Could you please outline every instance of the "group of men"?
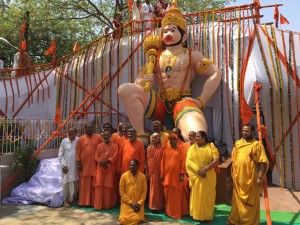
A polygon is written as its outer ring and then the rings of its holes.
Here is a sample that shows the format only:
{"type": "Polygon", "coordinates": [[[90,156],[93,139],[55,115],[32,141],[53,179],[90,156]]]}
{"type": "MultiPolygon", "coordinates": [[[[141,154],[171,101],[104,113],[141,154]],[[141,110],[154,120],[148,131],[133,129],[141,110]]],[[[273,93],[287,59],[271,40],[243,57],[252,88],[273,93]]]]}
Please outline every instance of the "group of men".
{"type": "MultiPolygon", "coordinates": [[[[189,214],[190,190],[185,162],[189,149],[196,141],[196,132],[192,131],[188,134],[188,142],[184,142],[179,129],[175,127],[170,134],[162,131],[160,121],[153,121],[153,128],[154,132],[150,137],[151,141],[145,152],[143,142],[138,140],[136,131],[127,123],[120,123],[116,133],[112,133],[112,126],[108,123],[104,124],[102,135],[94,133],[93,126],[90,122],[85,127],[85,134],[80,137],[76,137],[76,128],[69,128],[69,136],[62,141],[58,156],[61,164],[63,177],[64,206],[69,207],[76,197],[79,188],[78,205],[85,207],[93,207],[98,210],[112,208],[120,202],[121,207],[119,220],[121,224],[137,224],[144,220],[144,205],[148,191],[148,204],[150,210],[160,212],[164,211],[170,218],[179,219],[184,215],[189,214]]],[[[232,208],[227,224],[259,224],[259,195],[262,185],[262,180],[269,165],[262,144],[254,139],[254,126],[244,124],[242,132],[243,136],[241,140],[237,141],[232,153],[233,168],[232,175],[234,186],[232,208]]]]}
{"type": "Polygon", "coordinates": [[[136,24],[135,28],[138,28],[139,30],[147,30],[151,28],[153,24],[152,25],[152,20],[154,20],[156,24],[154,25],[157,27],[161,27],[161,21],[162,19],[165,15],[165,11],[170,7],[170,3],[166,2],[162,0],[158,0],[154,5],[154,7],[151,3],[150,0],[145,0],[145,1],[142,5],[140,0],[134,0],[132,7],[132,19],[140,23],[141,21],[145,21],[142,29],[140,24],[136,24]]]}

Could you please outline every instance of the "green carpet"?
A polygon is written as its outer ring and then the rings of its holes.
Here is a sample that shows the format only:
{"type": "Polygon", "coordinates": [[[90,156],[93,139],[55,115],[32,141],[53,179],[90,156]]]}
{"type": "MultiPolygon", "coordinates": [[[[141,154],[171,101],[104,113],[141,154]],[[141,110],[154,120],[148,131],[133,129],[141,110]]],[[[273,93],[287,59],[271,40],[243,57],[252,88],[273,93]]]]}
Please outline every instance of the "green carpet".
{"type": "MultiPolygon", "coordinates": [[[[278,211],[271,211],[271,215],[272,223],[274,225],[300,225],[300,218],[299,213],[284,212],[278,211]]],[[[227,220],[231,207],[227,205],[216,205],[215,208],[213,224],[218,225],[225,224],[227,220]]],[[[147,207],[145,210],[146,217],[149,219],[158,220],[171,221],[176,221],[168,217],[165,214],[161,213],[152,213],[147,207]]],[[[77,206],[73,207],[76,208],[92,212],[98,212],[111,214],[115,215],[119,215],[120,208],[118,206],[108,210],[103,210],[99,211],[92,208],[85,208],[77,206]]],[[[193,224],[199,224],[199,222],[196,222],[192,220],[190,216],[185,216],[180,220],[178,220],[175,222],[179,222],[193,224]]],[[[261,209],[261,213],[260,224],[262,225],[266,224],[266,220],[265,211],[261,209]]]]}

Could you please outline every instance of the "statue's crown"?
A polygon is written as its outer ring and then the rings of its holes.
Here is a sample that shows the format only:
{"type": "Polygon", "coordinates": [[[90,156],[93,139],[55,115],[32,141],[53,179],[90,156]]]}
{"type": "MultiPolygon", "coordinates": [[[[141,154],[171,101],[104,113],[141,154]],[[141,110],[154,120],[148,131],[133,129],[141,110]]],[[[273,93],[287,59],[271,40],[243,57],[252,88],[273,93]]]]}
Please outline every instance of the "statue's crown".
{"type": "Polygon", "coordinates": [[[163,28],[167,25],[173,24],[178,26],[184,30],[185,32],[186,30],[186,26],[187,26],[185,21],[182,15],[181,9],[177,7],[177,2],[174,0],[173,0],[171,4],[172,6],[166,11],[166,15],[165,16],[162,20],[162,28],[163,28]]]}

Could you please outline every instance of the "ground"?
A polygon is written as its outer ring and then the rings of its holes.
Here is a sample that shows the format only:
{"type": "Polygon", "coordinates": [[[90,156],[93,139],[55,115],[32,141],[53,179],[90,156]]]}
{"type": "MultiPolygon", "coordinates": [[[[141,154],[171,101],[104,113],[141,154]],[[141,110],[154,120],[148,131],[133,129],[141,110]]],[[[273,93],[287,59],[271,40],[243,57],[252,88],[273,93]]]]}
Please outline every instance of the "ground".
{"type": "MultiPolygon", "coordinates": [[[[114,215],[100,212],[92,212],[85,210],[73,208],[50,208],[45,206],[35,205],[20,206],[12,205],[0,205],[0,225],[30,225],[34,224],[53,225],[91,225],[102,224],[111,225],[118,224],[118,215],[114,215]]],[[[289,218],[287,223],[283,223],[273,222],[273,224],[298,224],[300,209],[300,192],[287,189],[282,189],[279,187],[269,187],[268,190],[271,211],[293,212],[292,217],[289,218]]],[[[160,221],[147,218],[143,225],[155,225],[174,225],[179,224],[183,225],[188,223],[172,221],[160,221]]],[[[261,210],[265,209],[264,204],[264,198],[261,196],[261,210]]]]}

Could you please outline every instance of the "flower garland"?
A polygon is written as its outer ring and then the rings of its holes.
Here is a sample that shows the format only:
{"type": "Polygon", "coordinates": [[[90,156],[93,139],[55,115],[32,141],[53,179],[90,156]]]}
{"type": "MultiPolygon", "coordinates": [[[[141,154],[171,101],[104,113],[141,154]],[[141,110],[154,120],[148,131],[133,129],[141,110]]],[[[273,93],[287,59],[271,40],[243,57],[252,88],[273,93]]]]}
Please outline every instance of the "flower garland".
{"type": "Polygon", "coordinates": [[[198,51],[202,51],[203,49],[203,38],[201,38],[202,36],[201,37],[203,30],[202,32],[203,20],[202,18],[203,16],[202,12],[199,17],[199,27],[198,42],[198,51]]]}
{"type": "MultiPolygon", "coordinates": [[[[217,40],[217,49],[220,57],[218,57],[218,66],[220,67],[221,73],[221,112],[221,136],[220,140],[223,141],[224,135],[224,110],[225,112],[224,105],[224,95],[223,97],[224,85],[225,81],[224,80],[224,64],[225,66],[224,59],[224,55],[226,54],[224,51],[224,26],[222,26],[221,40],[222,46],[220,49],[220,45],[219,38],[217,40]]],[[[218,23],[218,34],[217,36],[219,37],[220,27],[220,20],[218,23]]]]}
{"type": "MultiPolygon", "coordinates": [[[[118,88],[120,84],[120,74],[119,70],[120,64],[120,48],[117,48],[117,84],[116,84],[118,88]]],[[[117,123],[116,125],[120,124],[119,123],[119,109],[120,101],[119,96],[117,90],[116,92],[116,96],[117,100],[116,98],[117,115],[117,123]]]]}
{"type": "MultiPolygon", "coordinates": [[[[280,96],[280,112],[281,126],[281,130],[282,138],[284,137],[285,125],[285,121],[283,117],[285,107],[283,86],[284,86],[283,82],[282,73],[281,67],[278,55],[277,42],[275,33],[273,25],[271,25],[271,32],[274,45],[274,50],[276,62],[277,70],[279,76],[279,80],[280,88],[279,86],[280,96]]],[[[285,161],[284,168],[285,175],[285,179],[284,182],[286,187],[286,181],[288,178],[288,170],[287,172],[288,167],[286,157],[287,153],[286,144],[287,143],[283,142],[283,149],[285,161]]]]}
{"type": "Polygon", "coordinates": [[[211,24],[212,32],[212,57],[209,58],[212,58],[212,62],[215,63],[216,59],[215,61],[215,42],[214,37],[215,39],[215,30],[214,26],[215,18],[215,13],[213,10],[212,15],[212,20],[211,24]]]}
{"type": "MultiPolygon", "coordinates": [[[[241,7],[239,7],[238,16],[238,23],[237,21],[238,29],[238,33],[237,54],[236,63],[237,69],[236,67],[237,75],[237,84],[238,106],[238,110],[241,110],[241,94],[243,98],[244,96],[244,91],[243,84],[241,85],[241,48],[241,7]]],[[[238,115],[239,122],[241,119],[241,112],[239,112],[239,117],[238,115]]]]}
{"type": "Polygon", "coordinates": [[[207,51],[207,29],[208,17],[207,13],[205,13],[205,17],[203,27],[203,38],[202,36],[203,42],[203,53],[205,57],[207,57],[207,53],[206,55],[207,51]]]}
{"type": "MultiPolygon", "coordinates": [[[[295,50],[293,36],[293,34],[290,30],[289,35],[289,59],[288,66],[289,70],[288,77],[288,95],[289,105],[291,105],[291,87],[290,82],[291,84],[291,79],[292,71],[291,73],[292,67],[292,62],[294,62],[294,69],[295,73],[297,70],[295,67],[296,63],[295,58],[295,50]]],[[[294,150],[293,141],[293,133],[291,130],[290,137],[290,150],[291,160],[292,180],[292,187],[295,188],[296,181],[295,180],[295,169],[294,165],[295,165],[294,155],[293,148],[294,150]]],[[[298,103],[298,89],[296,83],[295,86],[296,94],[297,112],[299,112],[298,103]]],[[[291,125],[292,117],[292,108],[290,108],[289,113],[290,123],[291,125]]],[[[298,133],[299,131],[299,125],[298,127],[298,133]]],[[[299,124],[299,119],[298,122],[299,124]]]]}
{"type": "MultiPolygon", "coordinates": [[[[108,91],[109,93],[108,98],[106,102],[109,102],[109,105],[106,105],[106,122],[110,122],[108,123],[112,124],[112,113],[110,109],[110,106],[112,106],[112,86],[113,88],[112,81],[112,66],[114,62],[114,48],[113,50],[112,45],[110,45],[109,58],[109,80],[108,91]]],[[[118,40],[117,50],[119,47],[120,42],[118,40]]],[[[104,86],[105,90],[107,89],[107,86],[104,86]]],[[[117,58],[118,60],[118,56],[117,54],[117,58]]]]}
{"type": "MultiPolygon", "coordinates": [[[[101,75],[100,73],[101,79],[99,80],[102,80],[107,71],[106,68],[106,57],[103,56],[106,54],[107,50],[106,51],[108,43],[106,42],[105,41],[101,54],[101,75]]],[[[105,94],[106,90],[103,88],[105,88],[104,83],[100,86],[102,86],[102,90],[103,90],[101,94],[101,99],[105,99],[105,94]]],[[[113,40],[109,47],[110,49],[111,50],[115,44],[114,45],[115,40],[113,40]]],[[[104,103],[100,104],[100,112],[104,112],[103,107],[104,103]]],[[[100,120],[102,123],[103,119],[103,115],[104,114],[100,113],[100,120]]],[[[109,51],[109,55],[111,52],[112,51],[109,51]]]]}
{"type": "MultiPolygon", "coordinates": [[[[276,106],[280,104],[279,95],[279,90],[278,86],[279,86],[276,74],[277,74],[276,71],[274,63],[273,55],[271,50],[271,46],[270,42],[268,38],[268,31],[266,27],[266,25],[264,25],[264,29],[266,33],[266,40],[268,44],[268,49],[271,65],[273,77],[273,81],[275,85],[275,100],[276,106]]],[[[273,122],[276,123],[276,128],[277,126],[280,131],[281,127],[280,120],[277,120],[273,122]]],[[[273,112],[276,115],[277,108],[275,108],[273,112]]],[[[273,144],[276,146],[276,143],[273,144]]]]}
{"type": "MultiPolygon", "coordinates": [[[[231,114],[232,116],[232,114],[230,110],[230,104],[229,87],[229,74],[228,70],[229,66],[229,51],[227,39],[227,28],[226,21],[222,27],[224,35],[223,36],[224,45],[225,67],[226,85],[227,105],[229,120],[232,142],[233,143],[235,142],[235,138],[233,135],[233,126],[231,114]]],[[[224,20],[226,20],[226,13],[224,13],[224,20]]]]}
{"type": "MultiPolygon", "coordinates": [[[[268,79],[270,88],[270,94],[271,112],[274,112],[274,100],[273,87],[272,80],[266,58],[263,48],[263,47],[260,35],[258,29],[258,25],[256,24],[254,24],[255,35],[256,35],[258,43],[262,58],[264,64],[265,70],[267,74],[268,79]]],[[[271,113],[271,123],[272,131],[271,135],[272,135],[273,146],[276,146],[276,141],[275,143],[276,137],[275,127],[274,120],[275,122],[274,113],[271,113]]],[[[282,186],[282,174],[281,159],[280,161],[280,172],[281,174],[280,178],[281,188],[282,186]]]]}
{"type": "Polygon", "coordinates": [[[235,100],[234,98],[235,94],[234,79],[234,47],[233,30],[232,13],[231,11],[230,16],[229,33],[229,37],[228,37],[230,42],[229,53],[229,64],[230,68],[231,84],[231,103],[232,117],[233,131],[233,135],[234,139],[236,138],[235,135],[235,109],[234,104],[235,100]]]}

